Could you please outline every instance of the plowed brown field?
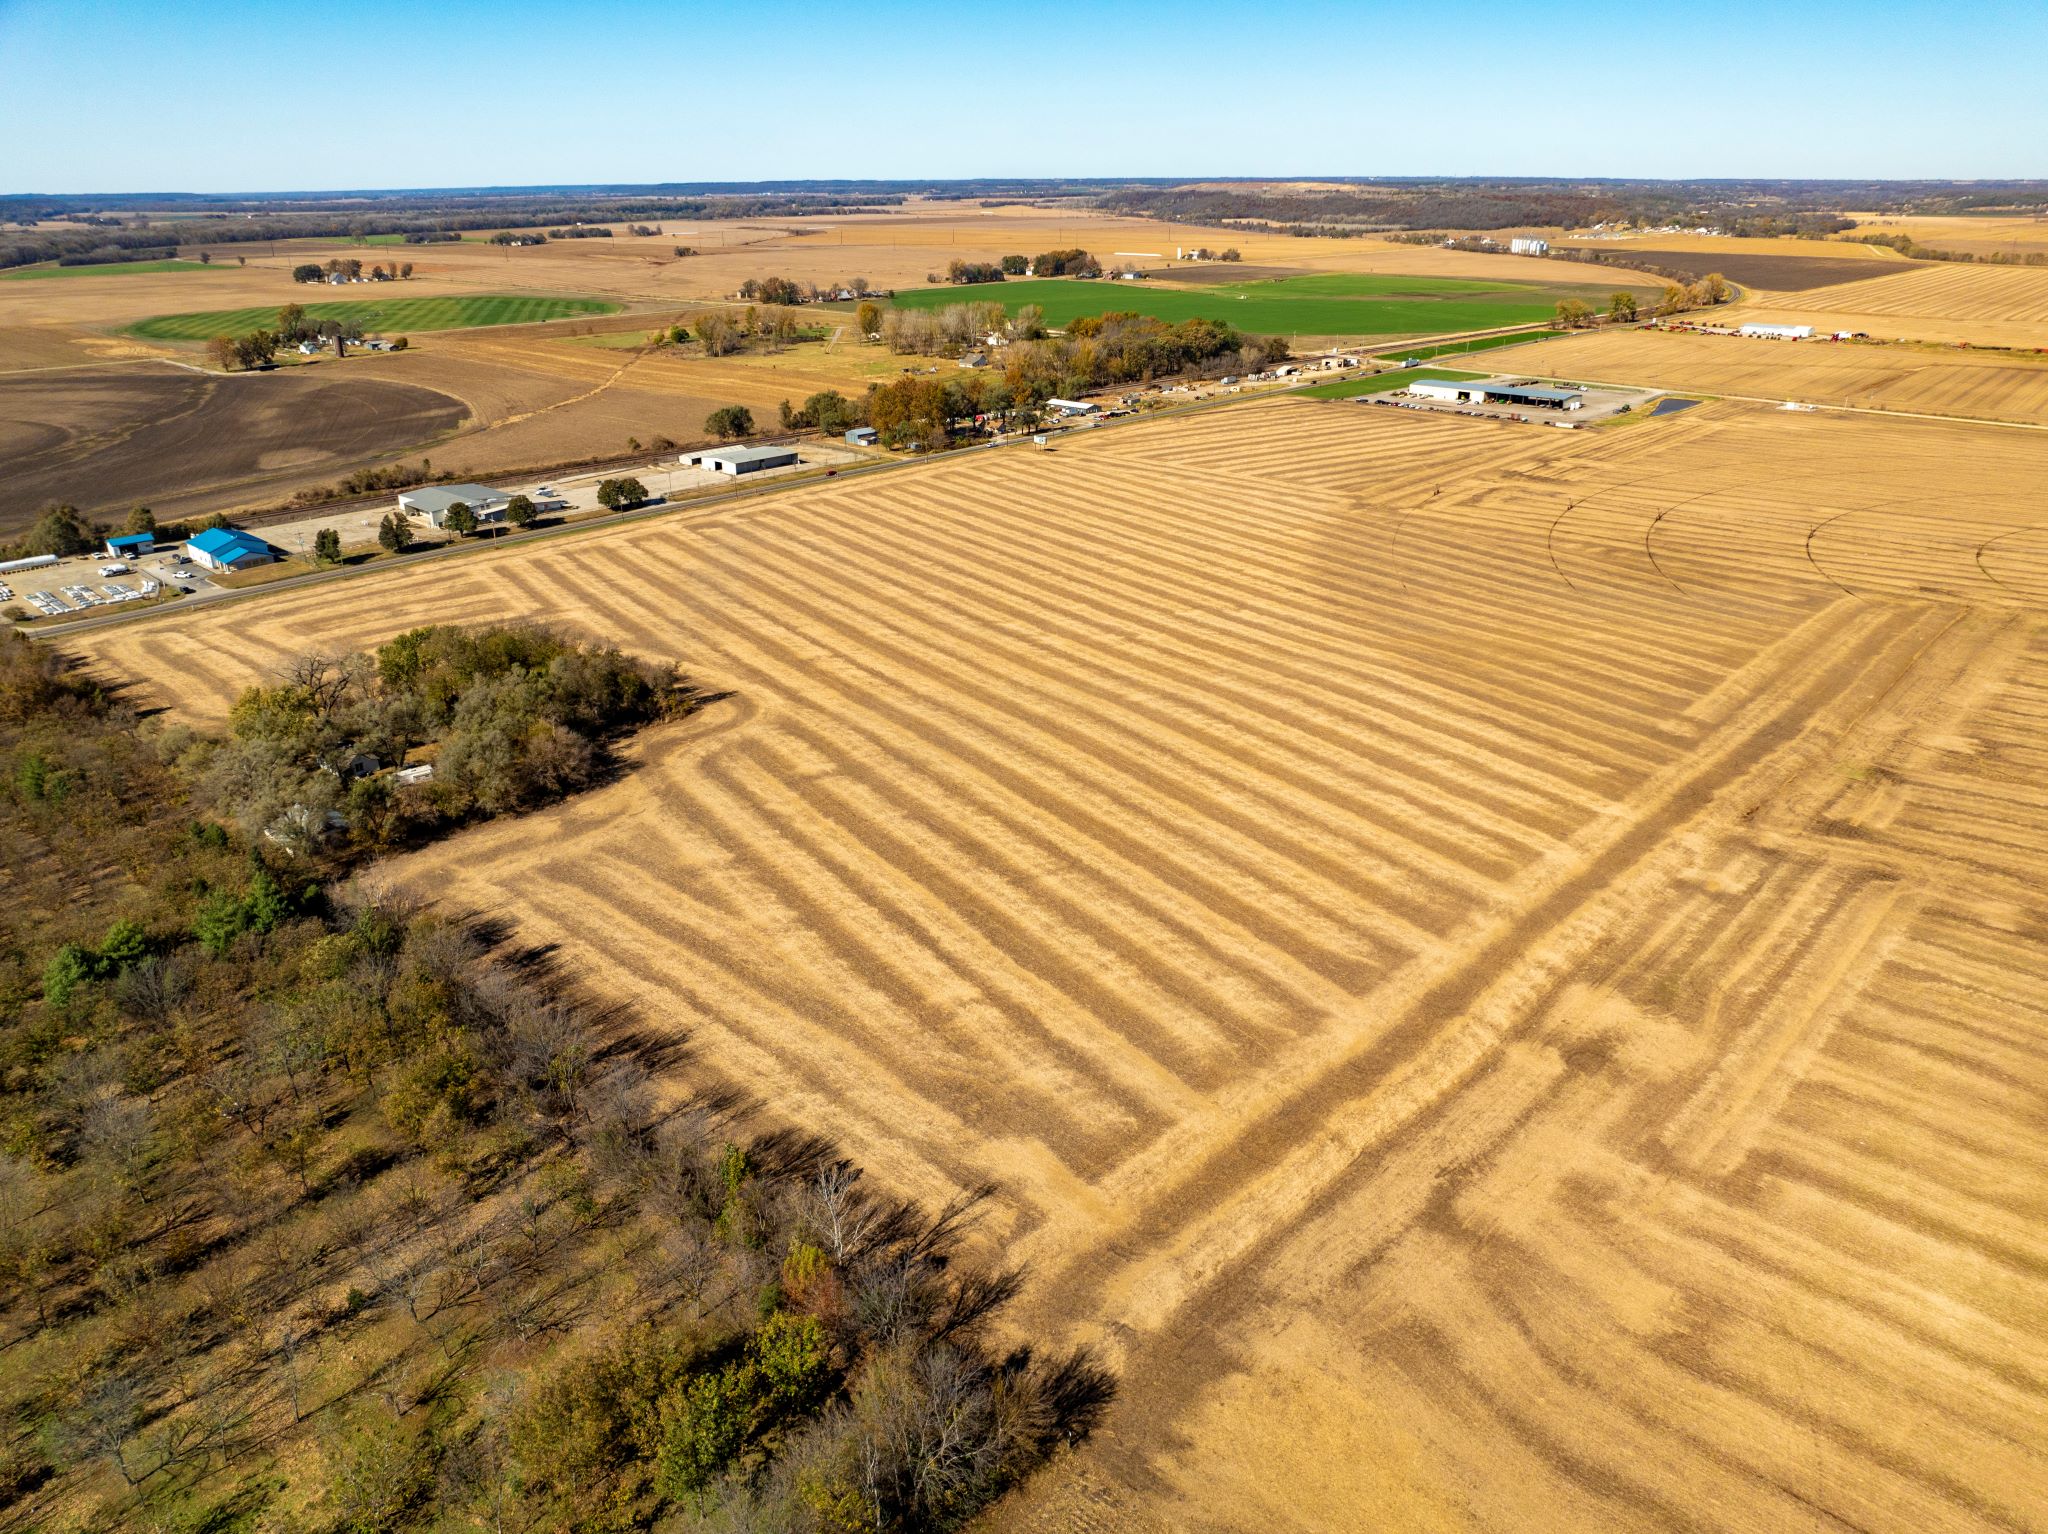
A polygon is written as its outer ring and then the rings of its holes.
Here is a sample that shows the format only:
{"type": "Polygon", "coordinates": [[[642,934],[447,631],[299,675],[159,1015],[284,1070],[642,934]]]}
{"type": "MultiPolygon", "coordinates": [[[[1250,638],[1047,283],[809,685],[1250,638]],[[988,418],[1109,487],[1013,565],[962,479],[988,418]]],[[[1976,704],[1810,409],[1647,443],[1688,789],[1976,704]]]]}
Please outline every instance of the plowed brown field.
{"type": "Polygon", "coordinates": [[[1648,385],[1662,388],[1979,419],[2048,424],[2048,358],[2029,354],[1965,351],[1921,345],[1845,344],[1813,341],[1796,343],[1694,333],[1626,329],[1572,335],[1490,353],[1487,365],[1509,370],[1533,369],[1548,377],[1648,385]]]}
{"type": "Polygon", "coordinates": [[[237,688],[309,645],[372,643],[411,623],[535,615],[672,657],[736,697],[645,739],[628,778],[549,813],[469,833],[386,871],[443,899],[507,915],[794,1122],[833,1136],[894,1188],[929,1199],[987,1177],[1004,1190],[989,1244],[1029,1266],[1020,1333],[1100,1341],[1126,1382],[1103,1432],[997,1516],[998,1528],[1044,1530],[2016,1530],[2048,1517],[2048,916],[2048,543],[2032,432],[1719,404],[1618,432],[1569,434],[1349,405],[1273,401],[906,470],[101,632],[91,654],[196,719],[218,721],[237,688]]]}

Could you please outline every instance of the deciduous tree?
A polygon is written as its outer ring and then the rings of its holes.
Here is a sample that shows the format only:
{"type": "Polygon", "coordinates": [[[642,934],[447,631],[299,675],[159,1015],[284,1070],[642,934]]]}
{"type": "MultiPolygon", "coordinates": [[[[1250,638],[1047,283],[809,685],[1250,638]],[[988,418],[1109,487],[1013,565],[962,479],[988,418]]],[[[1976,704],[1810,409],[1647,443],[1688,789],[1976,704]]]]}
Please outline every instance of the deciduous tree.
{"type": "Polygon", "coordinates": [[[726,405],[708,414],[705,423],[705,430],[723,440],[731,440],[751,435],[756,427],[749,409],[742,405],[726,405]]]}

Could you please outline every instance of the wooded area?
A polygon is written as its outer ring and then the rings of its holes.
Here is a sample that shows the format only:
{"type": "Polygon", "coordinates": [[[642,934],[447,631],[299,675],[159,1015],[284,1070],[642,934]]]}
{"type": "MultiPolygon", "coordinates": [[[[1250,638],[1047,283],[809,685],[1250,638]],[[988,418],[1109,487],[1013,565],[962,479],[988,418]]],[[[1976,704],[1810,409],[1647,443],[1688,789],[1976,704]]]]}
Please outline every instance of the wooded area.
{"type": "Polygon", "coordinates": [[[498,922],[389,900],[358,879],[353,835],[296,851],[257,810],[223,818],[266,764],[305,791],[323,773],[345,782],[365,742],[449,722],[439,759],[454,782],[519,748],[463,723],[539,688],[557,709],[620,721],[644,717],[657,687],[643,664],[518,628],[474,632],[419,629],[366,658],[310,660],[241,700],[229,742],[156,726],[18,635],[0,646],[0,1095],[0,1514],[33,1528],[227,1529],[261,1519],[307,1530],[632,1529],[664,1517],[680,1527],[799,1530],[950,1529],[1095,1418],[1111,1385],[1088,1359],[989,1354],[981,1340],[1015,1280],[955,1263],[974,1199],[925,1216],[876,1195],[829,1145],[754,1128],[732,1084],[656,1094],[650,1073],[680,1068],[676,1041],[641,1036],[627,1014],[594,1007],[498,922]]]}

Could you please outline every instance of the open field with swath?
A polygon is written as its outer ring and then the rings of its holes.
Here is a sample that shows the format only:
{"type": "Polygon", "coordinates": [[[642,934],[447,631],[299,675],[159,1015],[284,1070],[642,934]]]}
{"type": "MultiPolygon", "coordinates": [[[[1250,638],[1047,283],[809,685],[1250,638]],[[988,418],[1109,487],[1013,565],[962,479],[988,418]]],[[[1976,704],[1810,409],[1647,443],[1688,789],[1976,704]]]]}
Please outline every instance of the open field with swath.
{"type": "Polygon", "coordinates": [[[1904,234],[1920,244],[1934,249],[1968,252],[1983,256],[2000,255],[2009,257],[2048,253],[2048,215],[1970,215],[1936,216],[1851,213],[1857,224],[1856,234],[1904,234]]]}
{"type": "Polygon", "coordinates": [[[1693,333],[1626,329],[1565,335],[1537,345],[1492,352],[1486,360],[1509,370],[1537,370],[1547,377],[1641,384],[1670,389],[2048,425],[2048,356],[1955,350],[1925,345],[1807,342],[1793,343],[1693,333]]]}
{"type": "Polygon", "coordinates": [[[1125,1380],[1105,1430],[995,1518],[1007,1530],[2014,1530],[2048,1509],[2048,917],[2048,530],[2037,502],[2039,438],[2022,430],[1713,404],[1618,432],[1562,433],[1329,402],[1269,401],[950,461],[100,632],[83,643],[95,664],[190,718],[216,724],[239,688],[307,647],[370,644],[414,623],[537,616],[683,663],[732,698],[645,738],[616,786],[390,864],[385,878],[504,917],[804,1128],[833,1136],[892,1187],[931,1200],[987,1177],[1002,1189],[985,1241],[1029,1268],[1018,1323],[1031,1336],[1099,1341],[1125,1380]]]}
{"type": "Polygon", "coordinates": [[[1759,293],[1730,312],[1733,321],[1812,323],[1828,329],[1862,331],[1883,339],[1892,337],[2048,349],[2048,268],[1995,266],[1961,263],[1912,262],[1884,276],[1802,293],[1759,293]]]}

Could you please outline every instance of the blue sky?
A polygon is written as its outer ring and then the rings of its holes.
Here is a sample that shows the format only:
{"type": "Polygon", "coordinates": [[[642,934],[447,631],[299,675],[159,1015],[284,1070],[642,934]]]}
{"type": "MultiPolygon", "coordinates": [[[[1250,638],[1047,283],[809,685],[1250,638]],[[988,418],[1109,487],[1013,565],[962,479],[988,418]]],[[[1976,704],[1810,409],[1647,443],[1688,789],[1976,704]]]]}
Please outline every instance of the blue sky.
{"type": "Polygon", "coordinates": [[[2048,0],[2025,4],[1876,0],[1858,4],[1496,4],[1489,0],[1286,0],[944,8],[931,4],[705,5],[617,0],[293,0],[0,0],[1,191],[249,190],[865,176],[1543,174],[1651,176],[2048,177],[2048,0]]]}

